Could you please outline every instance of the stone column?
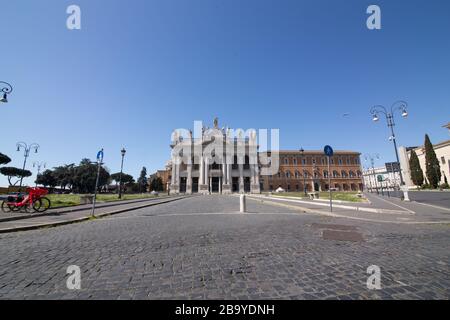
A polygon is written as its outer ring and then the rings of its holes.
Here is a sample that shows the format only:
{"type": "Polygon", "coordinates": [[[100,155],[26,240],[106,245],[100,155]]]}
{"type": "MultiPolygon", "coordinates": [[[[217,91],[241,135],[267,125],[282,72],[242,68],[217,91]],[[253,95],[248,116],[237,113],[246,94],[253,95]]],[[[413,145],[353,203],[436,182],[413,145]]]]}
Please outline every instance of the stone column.
{"type": "Polygon", "coordinates": [[[175,168],[175,162],[173,158],[172,161],[172,168],[171,181],[171,185],[174,185],[175,183],[175,173],[176,175],[175,168]]]}
{"type": "Polygon", "coordinates": [[[212,191],[212,177],[209,177],[208,188],[208,192],[211,193],[212,191]]]}
{"type": "Polygon", "coordinates": [[[223,177],[219,177],[219,193],[222,194],[222,185],[223,177]]]}
{"type": "Polygon", "coordinates": [[[231,164],[224,164],[224,171],[222,179],[223,182],[222,187],[222,193],[225,194],[230,194],[232,191],[231,185],[232,181],[231,176],[231,164]]]}
{"type": "Polygon", "coordinates": [[[187,176],[186,189],[186,193],[188,194],[192,194],[192,164],[188,164],[187,167],[187,176]]]}
{"type": "Polygon", "coordinates": [[[252,165],[252,179],[251,192],[254,193],[260,193],[259,174],[258,169],[258,165],[256,164],[257,165],[252,165]]]}
{"type": "Polygon", "coordinates": [[[253,189],[252,192],[255,193],[261,193],[261,186],[259,184],[259,168],[257,164],[256,163],[253,167],[254,181],[253,189]]]}
{"type": "Polygon", "coordinates": [[[222,164],[222,180],[223,184],[227,184],[226,177],[226,167],[225,160],[222,164]]]}
{"type": "Polygon", "coordinates": [[[201,159],[200,177],[199,186],[199,193],[203,194],[207,194],[208,192],[208,174],[207,176],[208,170],[208,165],[207,160],[206,158],[202,156],[201,159]]]}
{"type": "Polygon", "coordinates": [[[244,183],[243,168],[243,164],[239,164],[239,191],[240,193],[244,193],[244,183]]]}
{"type": "Polygon", "coordinates": [[[204,161],[203,157],[204,156],[200,157],[199,175],[199,185],[204,184],[204,161]]]}
{"type": "Polygon", "coordinates": [[[207,158],[205,158],[205,168],[204,179],[204,183],[209,185],[209,163],[207,158]]]}
{"type": "Polygon", "coordinates": [[[172,174],[170,190],[170,194],[178,194],[179,192],[179,184],[178,180],[179,172],[179,165],[176,164],[178,159],[174,158],[172,160],[172,174]]]}

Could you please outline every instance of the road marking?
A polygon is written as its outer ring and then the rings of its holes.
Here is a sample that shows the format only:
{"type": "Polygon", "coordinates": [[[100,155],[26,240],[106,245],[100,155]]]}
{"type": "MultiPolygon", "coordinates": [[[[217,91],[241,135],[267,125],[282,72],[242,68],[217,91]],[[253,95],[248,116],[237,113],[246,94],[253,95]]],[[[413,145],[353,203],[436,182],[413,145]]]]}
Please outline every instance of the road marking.
{"type": "Polygon", "coordinates": [[[425,203],[417,202],[419,201],[414,201],[414,203],[425,206],[427,206],[435,208],[441,210],[449,211],[450,213],[450,209],[448,208],[443,207],[435,205],[425,203]]]}
{"type": "MultiPolygon", "coordinates": [[[[376,198],[390,204],[405,210],[406,211],[411,212],[409,213],[415,214],[415,212],[407,208],[401,206],[392,202],[387,200],[380,197],[378,197],[376,198]]],[[[374,195],[373,195],[374,197],[376,196],[374,195]]]]}

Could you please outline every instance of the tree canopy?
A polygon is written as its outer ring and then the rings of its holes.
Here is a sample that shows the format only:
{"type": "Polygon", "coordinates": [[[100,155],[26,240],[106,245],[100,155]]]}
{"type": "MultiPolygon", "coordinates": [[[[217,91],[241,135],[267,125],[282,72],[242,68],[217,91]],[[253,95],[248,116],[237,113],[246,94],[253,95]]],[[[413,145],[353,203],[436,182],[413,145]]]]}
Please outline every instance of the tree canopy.
{"type": "Polygon", "coordinates": [[[139,191],[141,192],[145,192],[147,188],[148,181],[147,176],[146,178],[147,172],[146,167],[143,167],[141,171],[140,175],[137,181],[137,183],[139,187],[139,191]]]}
{"type": "Polygon", "coordinates": [[[21,178],[30,177],[33,173],[28,170],[24,170],[19,168],[13,167],[3,167],[1,168],[0,169],[0,173],[3,175],[7,176],[8,182],[10,186],[13,186],[17,184],[17,183],[21,178]],[[12,180],[13,178],[17,178],[18,180],[13,183],[12,180]]]}
{"type": "Polygon", "coordinates": [[[35,182],[37,184],[43,185],[45,187],[50,187],[52,188],[56,186],[58,182],[54,175],[54,172],[50,170],[46,170],[40,174],[38,174],[36,179],[35,182]]]}
{"type": "Polygon", "coordinates": [[[425,157],[426,173],[429,183],[432,187],[437,188],[441,179],[440,163],[436,155],[432,144],[427,133],[425,136],[425,141],[424,145],[425,149],[425,157]]]}
{"type": "MultiPolygon", "coordinates": [[[[125,173],[122,173],[121,182],[122,185],[127,184],[134,183],[134,179],[133,176],[130,175],[125,173]]],[[[111,175],[111,179],[115,181],[117,183],[119,183],[120,179],[120,172],[112,174],[111,175]]]]}
{"type": "Polygon", "coordinates": [[[11,162],[11,160],[7,155],[0,153],[0,165],[6,164],[10,162],[11,162]]]}
{"type": "Polygon", "coordinates": [[[163,182],[161,178],[160,177],[156,177],[152,179],[150,183],[150,190],[153,191],[163,191],[164,189],[163,182]]]}
{"type": "Polygon", "coordinates": [[[421,169],[419,160],[417,155],[415,151],[413,150],[412,149],[409,162],[410,168],[410,173],[411,179],[415,185],[419,187],[423,185],[424,178],[422,169],[421,169]]]}
{"type": "MultiPolygon", "coordinates": [[[[93,163],[88,159],[83,159],[80,163],[80,165],[75,168],[75,173],[73,179],[73,185],[76,190],[81,193],[91,193],[95,191],[95,187],[97,174],[97,164],[93,163]]],[[[100,168],[99,182],[98,187],[100,188],[108,184],[110,179],[110,175],[108,171],[103,167],[100,168]]]]}

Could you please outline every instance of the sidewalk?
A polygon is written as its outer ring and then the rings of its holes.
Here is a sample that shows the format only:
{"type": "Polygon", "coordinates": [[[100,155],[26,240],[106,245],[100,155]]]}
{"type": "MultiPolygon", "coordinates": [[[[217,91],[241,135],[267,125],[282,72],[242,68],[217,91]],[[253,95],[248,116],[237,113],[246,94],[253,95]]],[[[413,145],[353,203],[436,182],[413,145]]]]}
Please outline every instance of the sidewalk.
{"type": "MultiPolygon", "coordinates": [[[[52,208],[42,213],[33,213],[15,212],[5,213],[0,211],[0,222],[12,221],[16,220],[27,219],[44,216],[55,215],[72,212],[87,210],[92,208],[92,204],[87,204],[85,205],[79,205],[63,207],[52,208]]],[[[106,202],[96,202],[96,208],[103,208],[121,205],[123,204],[136,203],[152,200],[161,199],[167,198],[169,196],[165,195],[152,198],[146,198],[130,200],[122,200],[106,202]]]]}
{"type": "MultiPolygon", "coordinates": [[[[54,211],[44,215],[27,217],[27,219],[22,219],[10,221],[0,221],[0,233],[5,233],[29,230],[68,224],[84,221],[91,219],[91,204],[88,208],[78,208],[78,210],[68,210],[54,211]]],[[[186,196],[154,198],[138,201],[128,201],[125,203],[110,205],[96,206],[95,214],[95,218],[99,218],[138,209],[179,200],[185,198],[186,196]]]]}
{"type": "Polygon", "coordinates": [[[419,203],[411,202],[404,202],[398,199],[393,199],[387,200],[372,194],[368,196],[370,203],[365,204],[359,203],[333,204],[333,211],[330,212],[328,203],[302,199],[296,199],[293,197],[280,197],[253,195],[246,196],[251,200],[258,201],[269,204],[282,206],[297,210],[301,212],[321,215],[338,218],[344,218],[371,222],[386,223],[421,224],[441,224],[443,223],[450,224],[450,210],[434,208],[419,203]]]}

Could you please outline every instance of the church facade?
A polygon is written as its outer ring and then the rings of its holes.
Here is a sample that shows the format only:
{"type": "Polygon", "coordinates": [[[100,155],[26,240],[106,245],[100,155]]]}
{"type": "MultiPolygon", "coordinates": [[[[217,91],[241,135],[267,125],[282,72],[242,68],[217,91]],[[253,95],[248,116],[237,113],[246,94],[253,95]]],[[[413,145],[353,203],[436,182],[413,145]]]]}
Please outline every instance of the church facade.
{"type": "Polygon", "coordinates": [[[203,194],[216,193],[228,194],[233,193],[260,193],[259,169],[258,162],[256,135],[255,131],[248,133],[241,131],[237,133],[227,128],[219,129],[217,117],[214,121],[214,128],[203,127],[197,131],[201,134],[193,135],[192,131],[186,132],[173,132],[171,145],[172,151],[172,156],[168,166],[171,171],[169,190],[171,194],[190,193],[199,193],[203,194]]]}

